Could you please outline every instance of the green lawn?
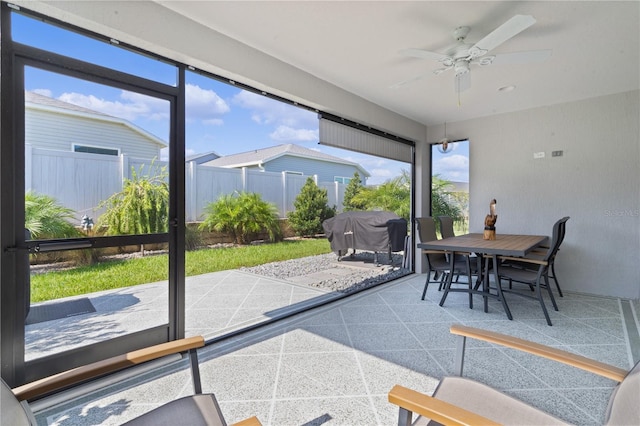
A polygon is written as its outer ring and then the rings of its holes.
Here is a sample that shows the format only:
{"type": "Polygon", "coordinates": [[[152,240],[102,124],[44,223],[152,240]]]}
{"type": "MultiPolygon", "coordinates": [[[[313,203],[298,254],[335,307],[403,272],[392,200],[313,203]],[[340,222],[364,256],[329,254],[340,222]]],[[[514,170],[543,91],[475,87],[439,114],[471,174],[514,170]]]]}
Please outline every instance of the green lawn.
{"type": "MultiPolygon", "coordinates": [[[[167,280],[168,274],[168,255],[164,254],[126,260],[108,261],[64,271],[55,271],[31,276],[31,302],[37,302],[141,284],[167,280]]],[[[322,254],[331,252],[327,239],[306,239],[304,240],[285,241],[279,243],[227,248],[205,249],[186,252],[186,275],[189,276],[224,270],[253,266],[271,262],[322,254]]]]}

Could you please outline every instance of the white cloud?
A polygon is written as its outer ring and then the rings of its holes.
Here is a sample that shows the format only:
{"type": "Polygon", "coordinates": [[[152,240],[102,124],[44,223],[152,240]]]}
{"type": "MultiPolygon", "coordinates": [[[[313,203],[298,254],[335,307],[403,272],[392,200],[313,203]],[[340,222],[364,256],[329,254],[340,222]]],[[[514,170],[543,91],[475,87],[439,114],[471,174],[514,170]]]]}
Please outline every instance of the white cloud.
{"type": "Polygon", "coordinates": [[[444,179],[455,181],[468,181],[469,163],[469,157],[462,155],[450,155],[441,158],[433,164],[433,173],[439,175],[444,179]]]}
{"type": "Polygon", "coordinates": [[[388,169],[372,169],[370,173],[372,178],[381,178],[386,179],[392,177],[393,175],[392,171],[388,169]]]}
{"type": "Polygon", "coordinates": [[[219,118],[213,118],[211,119],[203,120],[203,124],[215,126],[221,126],[224,124],[224,120],[219,118]]]}
{"type": "Polygon", "coordinates": [[[317,128],[318,122],[316,114],[301,108],[248,91],[242,90],[233,97],[232,102],[240,107],[251,111],[251,119],[255,122],[262,125],[267,125],[286,126],[292,128],[299,128],[304,129],[317,128]]]}
{"type": "Polygon", "coordinates": [[[154,120],[166,120],[169,116],[168,102],[163,100],[136,93],[126,91],[122,91],[120,97],[121,100],[111,101],[99,98],[93,95],[89,95],[73,92],[64,93],[58,97],[59,100],[83,107],[112,116],[125,119],[129,121],[134,121],[139,118],[146,118],[154,120]]]}
{"type": "Polygon", "coordinates": [[[219,96],[215,91],[204,89],[196,85],[190,84],[186,84],[186,116],[188,120],[196,120],[200,121],[204,124],[218,126],[224,123],[218,116],[227,113],[231,110],[226,101],[219,96]]]}
{"type": "Polygon", "coordinates": [[[310,129],[296,129],[286,126],[282,125],[277,127],[275,131],[270,134],[270,138],[277,141],[318,141],[318,130],[310,129]]]}
{"type": "MultiPolygon", "coordinates": [[[[99,98],[93,95],[87,95],[73,92],[61,94],[60,100],[110,115],[132,121],[142,118],[153,120],[169,120],[169,101],[129,91],[122,91],[118,100],[112,101],[99,98]]],[[[231,111],[229,105],[212,90],[205,90],[196,85],[186,84],[186,113],[188,121],[197,120],[208,125],[218,126],[224,123],[222,119],[217,116],[231,111]]],[[[39,93],[45,94],[46,89],[39,89],[39,93]]]]}

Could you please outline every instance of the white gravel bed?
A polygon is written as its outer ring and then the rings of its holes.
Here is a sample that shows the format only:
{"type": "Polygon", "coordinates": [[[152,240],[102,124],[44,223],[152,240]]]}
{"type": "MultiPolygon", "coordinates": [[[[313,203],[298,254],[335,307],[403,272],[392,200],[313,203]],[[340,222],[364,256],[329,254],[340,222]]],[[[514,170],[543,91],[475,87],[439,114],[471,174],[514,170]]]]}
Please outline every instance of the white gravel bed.
{"type": "MultiPolygon", "coordinates": [[[[240,268],[240,270],[263,276],[282,279],[306,275],[331,269],[343,269],[347,273],[333,276],[328,279],[308,285],[328,290],[348,293],[407,275],[410,271],[401,267],[402,263],[402,255],[393,254],[391,265],[385,263],[389,262],[388,255],[384,253],[378,254],[378,259],[382,264],[378,267],[367,268],[347,265],[342,266],[337,260],[337,254],[332,253],[320,255],[269,263],[252,267],[240,268]]],[[[373,263],[374,256],[373,252],[356,252],[355,260],[373,263]]]]}

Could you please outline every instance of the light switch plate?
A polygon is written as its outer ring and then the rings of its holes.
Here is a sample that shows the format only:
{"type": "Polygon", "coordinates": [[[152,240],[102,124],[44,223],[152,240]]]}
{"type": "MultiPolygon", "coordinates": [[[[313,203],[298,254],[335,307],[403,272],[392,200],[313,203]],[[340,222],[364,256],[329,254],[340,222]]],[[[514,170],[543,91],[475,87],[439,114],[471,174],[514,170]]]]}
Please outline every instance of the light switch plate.
{"type": "Polygon", "coordinates": [[[533,154],[533,158],[536,159],[540,159],[545,157],[545,152],[536,152],[533,154]]]}

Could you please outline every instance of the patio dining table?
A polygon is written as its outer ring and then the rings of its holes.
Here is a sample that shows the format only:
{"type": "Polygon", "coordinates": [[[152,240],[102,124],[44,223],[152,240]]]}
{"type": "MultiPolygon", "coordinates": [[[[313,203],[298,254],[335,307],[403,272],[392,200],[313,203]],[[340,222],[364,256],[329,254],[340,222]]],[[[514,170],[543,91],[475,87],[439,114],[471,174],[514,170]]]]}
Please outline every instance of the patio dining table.
{"type": "Polygon", "coordinates": [[[507,316],[512,321],[512,316],[501,289],[497,266],[499,256],[524,257],[534,249],[548,241],[548,236],[532,235],[498,234],[495,240],[485,240],[481,233],[472,233],[443,239],[424,242],[417,244],[418,248],[429,250],[440,250],[450,253],[452,272],[455,259],[454,253],[475,253],[478,257],[478,270],[482,277],[482,290],[478,290],[476,285],[468,288],[459,288],[451,289],[453,274],[449,274],[444,289],[444,293],[439,305],[443,306],[449,292],[468,292],[481,295],[484,299],[484,312],[488,312],[488,298],[491,297],[500,300],[507,316]],[[489,272],[489,259],[493,260],[496,289],[495,294],[490,291],[488,271],[489,272]],[[481,265],[484,258],[484,269],[481,265]]]}

